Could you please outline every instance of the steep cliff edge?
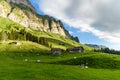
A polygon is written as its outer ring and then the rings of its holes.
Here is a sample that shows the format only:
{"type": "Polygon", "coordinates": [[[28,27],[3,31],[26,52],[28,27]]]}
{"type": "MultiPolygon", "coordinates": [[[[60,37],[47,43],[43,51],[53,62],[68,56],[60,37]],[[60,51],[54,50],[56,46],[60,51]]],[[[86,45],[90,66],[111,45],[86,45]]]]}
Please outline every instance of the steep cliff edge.
{"type": "Polygon", "coordinates": [[[29,0],[0,0],[0,16],[11,19],[12,20],[15,22],[16,22],[26,27],[31,28],[35,30],[45,31],[46,32],[50,32],[58,34],[60,34],[66,37],[70,37],[70,36],[69,32],[65,29],[61,21],[54,19],[53,17],[45,16],[38,15],[36,11],[32,5],[30,4],[29,0]]]}

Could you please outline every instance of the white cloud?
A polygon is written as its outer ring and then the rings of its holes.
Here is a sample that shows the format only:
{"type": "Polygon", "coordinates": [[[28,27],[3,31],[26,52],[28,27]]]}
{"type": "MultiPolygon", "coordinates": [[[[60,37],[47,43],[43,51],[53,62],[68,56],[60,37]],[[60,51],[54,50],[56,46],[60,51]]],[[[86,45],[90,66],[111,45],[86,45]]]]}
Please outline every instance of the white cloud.
{"type": "Polygon", "coordinates": [[[50,15],[62,20],[62,21],[71,26],[79,29],[84,32],[90,32],[102,39],[103,39],[109,42],[114,43],[120,44],[120,1],[118,0],[39,0],[39,6],[42,11],[46,14],[50,15]]]}

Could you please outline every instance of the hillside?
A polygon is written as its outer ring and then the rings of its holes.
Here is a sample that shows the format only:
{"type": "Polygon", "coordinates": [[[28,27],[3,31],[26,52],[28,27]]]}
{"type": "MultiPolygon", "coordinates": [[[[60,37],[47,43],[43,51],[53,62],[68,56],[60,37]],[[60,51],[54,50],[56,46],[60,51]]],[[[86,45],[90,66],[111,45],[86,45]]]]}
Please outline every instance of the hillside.
{"type": "Polygon", "coordinates": [[[25,27],[28,28],[28,27],[33,29],[36,30],[48,32],[50,32],[62,35],[66,37],[70,37],[70,36],[69,32],[65,29],[61,21],[60,20],[56,20],[55,18],[47,16],[47,15],[42,16],[42,15],[37,14],[36,10],[34,8],[29,1],[30,0],[0,0],[0,16],[10,19],[15,22],[20,24],[25,27]]]}
{"type": "Polygon", "coordinates": [[[0,17],[0,39],[1,41],[14,40],[30,41],[35,42],[39,44],[43,45],[49,48],[60,48],[65,50],[66,48],[70,47],[81,46],[81,45],[85,47],[85,50],[90,50],[93,49],[89,47],[78,43],[76,43],[79,41],[77,37],[74,38],[74,37],[69,34],[69,33],[64,27],[61,21],[60,20],[56,20],[55,18],[44,15],[39,15],[29,1],[30,0],[0,0],[0,10],[1,8],[0,17]],[[74,41],[78,41],[76,42],[74,41]]]}
{"type": "MultiPolygon", "coordinates": [[[[0,40],[3,41],[15,40],[20,41],[29,41],[34,42],[38,44],[40,44],[44,46],[45,46],[50,49],[51,47],[56,48],[60,48],[65,50],[65,49],[69,47],[82,46],[86,49],[84,50],[91,50],[93,49],[89,47],[76,42],[68,38],[58,34],[56,34],[49,32],[45,32],[37,30],[34,30],[30,28],[26,28],[17,23],[12,21],[12,20],[5,18],[0,17],[0,40]]],[[[28,42],[24,43],[24,44],[28,44],[26,43],[28,42]]],[[[1,46],[3,47],[3,45],[0,45],[1,46]]],[[[7,44],[6,45],[7,47],[7,44]]]]}
{"type": "Polygon", "coordinates": [[[0,53],[0,73],[3,73],[1,74],[0,75],[0,79],[3,80],[41,80],[119,80],[119,78],[120,70],[119,72],[120,66],[120,56],[118,55],[113,55],[102,53],[92,53],[90,52],[86,53],[82,53],[82,56],[80,53],[72,54],[66,54],[58,56],[50,55],[39,54],[25,53],[10,53],[2,52],[4,53],[0,53]],[[79,63],[81,60],[85,60],[89,62],[87,66],[89,67],[87,68],[82,68],[79,63]],[[75,56],[76,58],[76,59],[74,58],[75,56]],[[58,63],[53,63],[56,62],[58,63]]]}

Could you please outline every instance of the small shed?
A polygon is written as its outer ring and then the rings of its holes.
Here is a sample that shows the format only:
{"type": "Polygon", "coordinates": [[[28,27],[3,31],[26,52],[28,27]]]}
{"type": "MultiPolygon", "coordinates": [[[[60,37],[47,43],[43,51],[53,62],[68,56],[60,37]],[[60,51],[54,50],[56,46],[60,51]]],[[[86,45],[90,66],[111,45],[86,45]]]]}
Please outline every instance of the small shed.
{"type": "Polygon", "coordinates": [[[60,55],[62,53],[62,49],[58,48],[51,48],[51,52],[52,54],[56,54],[60,55]]]}
{"type": "Polygon", "coordinates": [[[67,48],[66,51],[70,52],[74,52],[72,53],[77,52],[84,52],[84,48],[81,46],[79,47],[67,48]]]}

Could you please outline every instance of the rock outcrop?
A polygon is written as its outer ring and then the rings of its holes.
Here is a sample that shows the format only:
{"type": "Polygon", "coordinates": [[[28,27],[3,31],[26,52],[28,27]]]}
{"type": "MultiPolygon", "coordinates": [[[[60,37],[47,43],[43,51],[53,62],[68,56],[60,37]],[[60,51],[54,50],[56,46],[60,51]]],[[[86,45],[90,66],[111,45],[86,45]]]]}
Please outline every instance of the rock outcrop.
{"type": "Polygon", "coordinates": [[[16,22],[26,27],[27,27],[37,30],[48,32],[57,33],[55,34],[60,34],[66,37],[70,37],[70,36],[69,32],[65,29],[61,21],[55,19],[55,18],[44,15],[46,16],[44,16],[37,14],[36,10],[34,8],[29,1],[30,0],[1,0],[0,3],[0,16],[11,19],[12,20],[15,22],[16,22]]]}

